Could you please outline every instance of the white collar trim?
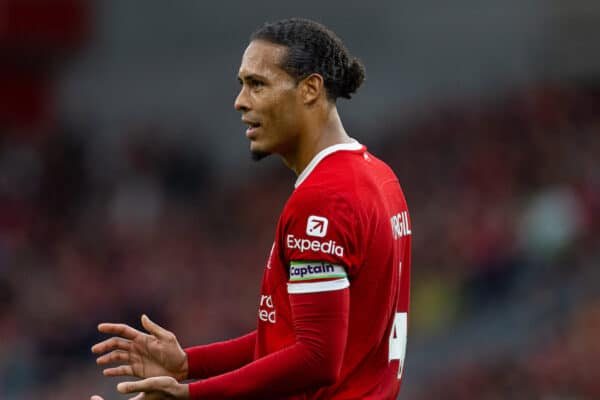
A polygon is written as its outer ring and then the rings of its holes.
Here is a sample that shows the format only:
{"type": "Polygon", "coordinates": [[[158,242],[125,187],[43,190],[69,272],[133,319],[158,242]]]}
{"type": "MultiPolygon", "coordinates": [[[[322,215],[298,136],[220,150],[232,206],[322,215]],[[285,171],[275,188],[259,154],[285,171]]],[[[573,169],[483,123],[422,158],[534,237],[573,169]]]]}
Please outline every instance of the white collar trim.
{"type": "Polygon", "coordinates": [[[343,143],[330,146],[322,150],[311,160],[307,166],[298,177],[295,184],[296,189],[310,174],[314,169],[324,158],[333,153],[339,151],[354,151],[359,150],[364,146],[353,138],[351,143],[343,143]]]}

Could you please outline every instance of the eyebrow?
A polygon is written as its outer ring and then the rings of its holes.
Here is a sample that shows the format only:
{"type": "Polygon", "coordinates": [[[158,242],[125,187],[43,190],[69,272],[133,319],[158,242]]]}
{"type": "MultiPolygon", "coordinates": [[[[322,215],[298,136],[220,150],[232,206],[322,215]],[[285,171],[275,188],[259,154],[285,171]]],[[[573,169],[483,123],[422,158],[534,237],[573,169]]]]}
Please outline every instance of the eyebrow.
{"type": "Polygon", "coordinates": [[[243,81],[254,80],[268,81],[267,80],[267,78],[261,75],[252,73],[247,75],[242,78],[241,76],[238,76],[238,82],[243,83],[243,81]]]}

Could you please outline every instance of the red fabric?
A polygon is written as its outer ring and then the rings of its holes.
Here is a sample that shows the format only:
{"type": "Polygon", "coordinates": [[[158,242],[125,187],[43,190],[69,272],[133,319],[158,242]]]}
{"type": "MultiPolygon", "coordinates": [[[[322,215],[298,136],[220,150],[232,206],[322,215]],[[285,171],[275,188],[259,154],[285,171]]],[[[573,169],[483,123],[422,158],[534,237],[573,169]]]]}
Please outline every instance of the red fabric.
{"type": "MultiPolygon", "coordinates": [[[[321,160],[301,174],[302,179],[287,202],[278,221],[272,252],[265,266],[261,285],[257,328],[256,357],[261,358],[287,347],[296,342],[288,289],[297,290],[290,280],[291,262],[320,261],[344,266],[350,283],[350,311],[346,349],[340,376],[335,383],[315,392],[305,392],[304,400],[363,399],[378,400],[395,398],[400,386],[399,373],[405,357],[402,344],[406,339],[406,328],[401,322],[408,310],[412,226],[406,202],[399,183],[392,170],[360,145],[348,143],[329,155],[326,151],[312,160],[321,160]],[[320,230],[313,223],[316,217],[324,223],[320,230]]],[[[304,288],[319,293],[319,288],[304,288]]]]}
{"type": "Polygon", "coordinates": [[[188,358],[188,378],[193,379],[210,377],[231,371],[249,363],[253,360],[256,338],[256,330],[241,337],[234,339],[202,346],[197,346],[184,349],[188,358]]]}
{"type": "Polygon", "coordinates": [[[348,332],[349,306],[349,288],[341,290],[316,293],[289,295],[297,343],[261,358],[241,368],[203,381],[191,383],[189,387],[191,399],[233,399],[240,398],[249,399],[253,398],[260,399],[291,396],[332,384],[337,380],[341,369],[348,332]]]}

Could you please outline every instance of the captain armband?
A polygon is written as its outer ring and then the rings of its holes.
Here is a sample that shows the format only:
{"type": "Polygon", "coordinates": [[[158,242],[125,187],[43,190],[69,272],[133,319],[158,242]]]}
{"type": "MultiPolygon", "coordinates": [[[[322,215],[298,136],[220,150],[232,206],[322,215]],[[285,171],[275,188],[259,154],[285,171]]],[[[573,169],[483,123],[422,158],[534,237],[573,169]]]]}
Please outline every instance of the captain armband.
{"type": "Polygon", "coordinates": [[[349,287],[350,283],[348,279],[345,267],[327,262],[315,261],[292,261],[289,269],[288,294],[312,293],[339,290],[349,287]]]}

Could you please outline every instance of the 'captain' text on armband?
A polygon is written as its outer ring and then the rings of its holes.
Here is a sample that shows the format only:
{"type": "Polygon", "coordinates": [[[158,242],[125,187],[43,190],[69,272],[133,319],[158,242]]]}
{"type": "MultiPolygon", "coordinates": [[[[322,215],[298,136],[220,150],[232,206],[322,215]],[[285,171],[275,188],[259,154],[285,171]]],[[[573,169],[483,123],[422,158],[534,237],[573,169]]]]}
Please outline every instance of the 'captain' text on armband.
{"type": "Polygon", "coordinates": [[[396,240],[404,236],[411,235],[412,233],[409,219],[407,211],[403,211],[391,217],[391,226],[394,239],[396,240]]]}

